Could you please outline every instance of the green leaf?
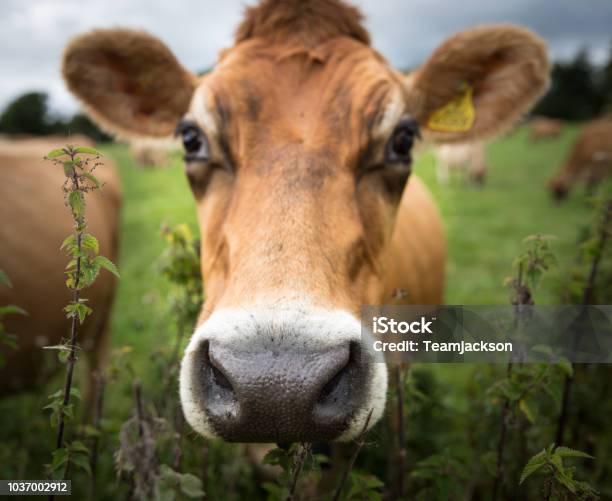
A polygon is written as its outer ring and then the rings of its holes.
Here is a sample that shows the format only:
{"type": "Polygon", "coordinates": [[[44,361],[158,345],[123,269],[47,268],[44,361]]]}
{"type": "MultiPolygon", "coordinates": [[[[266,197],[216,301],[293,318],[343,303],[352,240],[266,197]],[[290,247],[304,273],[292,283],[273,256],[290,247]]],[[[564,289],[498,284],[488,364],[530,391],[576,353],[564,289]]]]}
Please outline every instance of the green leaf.
{"type": "Polygon", "coordinates": [[[91,425],[84,425],[82,428],[82,432],[85,437],[88,438],[96,438],[101,436],[101,431],[97,428],[91,425]]]}
{"type": "Polygon", "coordinates": [[[546,451],[542,450],[531,458],[526,465],[523,470],[520,477],[519,484],[521,484],[531,475],[537,471],[546,464],[546,451]]]}
{"type": "Polygon", "coordinates": [[[87,472],[90,476],[91,474],[90,460],[88,455],[80,454],[73,454],[70,458],[71,463],[87,472]]]}
{"type": "Polygon", "coordinates": [[[96,237],[90,234],[84,234],[81,239],[81,243],[82,247],[88,249],[92,251],[97,255],[99,251],[99,243],[96,237]]]}
{"type": "Polygon", "coordinates": [[[69,457],[69,453],[68,449],[64,448],[53,450],[52,455],[52,462],[50,466],[52,471],[55,471],[63,467],[64,464],[68,461],[69,457]]]}
{"type": "Polygon", "coordinates": [[[66,154],[66,151],[62,148],[58,148],[60,149],[55,149],[49,152],[46,156],[46,158],[51,159],[59,157],[66,154]]]}
{"type": "Polygon", "coordinates": [[[103,156],[100,152],[93,148],[87,147],[77,147],[73,150],[77,153],[94,155],[99,156],[103,156]]]}
{"type": "Polygon", "coordinates": [[[66,317],[69,318],[78,317],[80,323],[82,324],[88,315],[92,313],[93,310],[82,302],[77,303],[72,303],[66,306],[64,309],[66,313],[66,317]]]}
{"type": "Polygon", "coordinates": [[[72,234],[65,238],[60,247],[60,250],[63,250],[65,248],[71,249],[77,245],[76,241],[76,237],[72,234]]]}
{"type": "Polygon", "coordinates": [[[23,309],[17,306],[13,305],[8,305],[6,306],[0,307],[0,317],[11,314],[28,315],[28,313],[23,309]]]}
{"type": "Polygon", "coordinates": [[[71,161],[67,161],[63,162],[64,173],[66,177],[72,177],[74,174],[74,162],[70,160],[71,161]]]}
{"type": "Polygon", "coordinates": [[[559,455],[561,457],[574,457],[590,459],[595,459],[594,457],[584,452],[566,447],[560,446],[555,450],[555,454],[559,455]]]}
{"type": "Polygon", "coordinates": [[[0,269],[0,283],[9,286],[7,287],[12,287],[12,284],[8,276],[4,271],[0,269]]]}
{"type": "Polygon", "coordinates": [[[101,184],[99,180],[92,173],[88,172],[86,172],[82,173],[83,178],[84,177],[94,184],[93,185],[97,188],[101,188],[101,184]]]}
{"type": "MultiPolygon", "coordinates": [[[[17,336],[10,334],[0,332],[0,340],[4,345],[16,350],[18,347],[17,336]]],[[[1,327],[0,330],[1,332],[1,327]]]]}
{"type": "Polygon", "coordinates": [[[204,492],[202,487],[202,483],[201,479],[191,474],[180,474],[180,488],[182,493],[188,497],[193,498],[200,498],[204,496],[204,492]]]}
{"type": "Polygon", "coordinates": [[[566,376],[570,378],[573,377],[573,366],[571,362],[568,360],[563,358],[558,360],[557,364],[559,368],[563,371],[566,376]]]}
{"type": "Polygon", "coordinates": [[[562,484],[565,488],[573,494],[577,493],[576,492],[576,484],[574,480],[568,474],[563,471],[557,471],[554,476],[555,480],[562,484]]]}
{"type": "Polygon", "coordinates": [[[71,191],[68,197],[68,201],[71,208],[75,216],[78,217],[82,216],[84,211],[84,201],[81,192],[77,191],[71,191]]]}
{"type": "Polygon", "coordinates": [[[73,452],[77,452],[84,453],[88,455],[90,454],[90,451],[88,447],[81,441],[75,440],[70,445],[70,450],[73,452]]]}
{"type": "Polygon", "coordinates": [[[95,265],[105,269],[110,272],[118,278],[120,278],[119,271],[114,263],[104,256],[96,256],[93,261],[95,265]]]}
{"type": "Polygon", "coordinates": [[[521,399],[519,402],[519,407],[527,419],[531,424],[535,423],[535,418],[532,410],[529,405],[525,399],[521,399]]]}

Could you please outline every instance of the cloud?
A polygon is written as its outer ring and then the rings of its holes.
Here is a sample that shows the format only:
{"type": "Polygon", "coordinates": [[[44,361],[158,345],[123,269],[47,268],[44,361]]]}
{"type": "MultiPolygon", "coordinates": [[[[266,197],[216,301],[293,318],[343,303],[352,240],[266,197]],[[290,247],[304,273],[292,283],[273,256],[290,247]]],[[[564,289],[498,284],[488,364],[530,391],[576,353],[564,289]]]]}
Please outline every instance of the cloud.
{"type": "MultiPolygon", "coordinates": [[[[21,93],[30,90],[41,90],[49,92],[54,109],[68,113],[78,109],[75,101],[64,88],[59,71],[62,50],[69,38],[90,28],[122,26],[145,29],[163,39],[186,66],[195,71],[212,66],[220,49],[231,45],[233,31],[241,18],[245,3],[238,0],[183,0],[177,3],[161,0],[48,0],[3,0],[0,19],[0,64],[2,71],[0,82],[0,107],[21,93]]],[[[364,11],[375,46],[397,67],[403,68],[417,65],[449,34],[465,27],[486,22],[513,22],[531,27],[548,40],[554,58],[569,58],[580,48],[587,47],[595,60],[602,61],[608,57],[611,38],[612,4],[609,0],[592,0],[585,2],[570,0],[463,0],[460,4],[455,0],[355,0],[356,4],[364,11]]]]}

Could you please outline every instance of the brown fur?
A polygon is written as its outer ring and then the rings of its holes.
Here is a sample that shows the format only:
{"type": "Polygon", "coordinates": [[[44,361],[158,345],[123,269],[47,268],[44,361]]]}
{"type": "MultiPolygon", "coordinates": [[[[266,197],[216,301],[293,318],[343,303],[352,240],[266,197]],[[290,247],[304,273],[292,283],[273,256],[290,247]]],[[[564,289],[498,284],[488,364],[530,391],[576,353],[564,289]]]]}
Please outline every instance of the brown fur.
{"type": "Polygon", "coordinates": [[[553,195],[557,198],[564,198],[574,186],[582,180],[591,189],[603,180],[612,176],[612,118],[602,118],[588,123],[583,127],[574,144],[565,163],[557,174],[549,183],[553,195]]]}
{"type": "Polygon", "coordinates": [[[530,141],[536,142],[545,139],[551,139],[559,137],[563,128],[563,121],[544,117],[535,117],[531,122],[531,126],[530,141]]]}
{"type": "MultiPolygon", "coordinates": [[[[8,364],[0,372],[0,396],[9,393],[33,386],[48,374],[49,369],[58,368],[56,352],[47,352],[47,359],[52,361],[52,367],[43,367],[44,353],[43,346],[56,345],[69,335],[69,324],[62,309],[70,301],[70,293],[66,288],[64,271],[67,261],[67,255],[59,249],[61,242],[72,230],[71,218],[63,202],[61,187],[65,178],[62,168],[43,161],[42,157],[52,149],[69,141],[64,137],[0,142],[0,268],[6,272],[13,284],[12,288],[0,285],[0,305],[14,304],[28,311],[28,316],[11,315],[4,318],[7,331],[18,336],[18,351],[0,345],[0,349],[8,364]]],[[[121,191],[118,176],[112,163],[106,158],[95,174],[105,183],[102,194],[91,194],[87,200],[88,230],[99,239],[101,253],[116,262],[117,256],[121,191]]],[[[110,274],[102,272],[95,285],[83,291],[95,313],[84,324],[79,337],[79,343],[86,354],[91,355],[92,371],[102,362],[107,333],[109,313],[116,283],[110,274]]],[[[84,145],[80,139],[77,145],[84,145]]]]}
{"type": "Polygon", "coordinates": [[[317,0],[287,0],[283,1],[273,0],[264,0],[258,5],[247,9],[244,19],[236,31],[235,41],[236,45],[251,38],[264,38],[272,44],[293,45],[305,48],[313,48],[330,39],[343,36],[350,37],[369,46],[370,38],[362,23],[362,16],[359,10],[341,1],[317,0]]]}
{"type": "Polygon", "coordinates": [[[174,131],[177,116],[181,116],[187,109],[195,84],[195,77],[181,66],[168,48],[157,39],[142,32],[118,29],[114,30],[99,30],[84,36],[77,37],[66,47],[62,70],[69,89],[81,98],[86,109],[93,119],[106,130],[125,138],[156,136],[168,136],[174,131]],[[135,128],[140,131],[136,135],[135,128]]]}

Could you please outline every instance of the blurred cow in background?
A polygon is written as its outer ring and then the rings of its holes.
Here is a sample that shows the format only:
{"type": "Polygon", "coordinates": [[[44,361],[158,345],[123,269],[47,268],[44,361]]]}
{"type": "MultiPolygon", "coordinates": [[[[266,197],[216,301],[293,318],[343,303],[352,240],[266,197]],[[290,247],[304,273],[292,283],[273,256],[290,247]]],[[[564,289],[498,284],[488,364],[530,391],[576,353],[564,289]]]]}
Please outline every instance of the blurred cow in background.
{"type": "Polygon", "coordinates": [[[579,182],[584,182],[590,192],[606,177],[612,177],[612,118],[600,118],[586,124],[583,128],[575,142],[565,163],[557,174],[548,182],[554,199],[561,200],[567,196],[572,187],[579,182]]]}
{"type": "MultiPolygon", "coordinates": [[[[0,370],[0,396],[30,388],[41,382],[53,367],[44,367],[44,346],[57,345],[69,335],[70,325],[63,310],[72,297],[65,284],[65,268],[69,257],[60,248],[64,238],[73,232],[72,218],[64,202],[62,187],[66,179],[63,169],[42,159],[52,149],[70,143],[79,146],[92,146],[91,141],[83,137],[42,137],[18,140],[0,139],[0,267],[9,277],[13,287],[0,286],[0,306],[11,304],[24,308],[29,315],[8,315],[3,319],[7,332],[17,335],[17,350],[0,344],[0,351],[6,363],[0,370]]],[[[118,174],[111,161],[104,159],[104,165],[97,167],[95,174],[104,185],[102,190],[90,193],[87,198],[87,214],[88,232],[98,237],[101,254],[117,262],[121,189],[118,174]]],[[[90,288],[85,289],[84,294],[94,312],[85,322],[79,333],[79,344],[85,353],[90,356],[92,376],[103,360],[110,311],[115,289],[115,281],[109,273],[102,273],[90,288]]]]}
{"type": "Polygon", "coordinates": [[[531,122],[531,132],[529,137],[532,142],[541,141],[539,140],[557,138],[561,134],[563,127],[563,121],[545,117],[535,117],[531,122]]]}
{"type": "Polygon", "coordinates": [[[181,142],[175,139],[143,138],[145,139],[134,139],[129,142],[129,150],[133,158],[137,164],[142,167],[166,167],[170,165],[172,153],[182,150],[182,146],[181,142]]]}
{"type": "Polygon", "coordinates": [[[453,170],[464,173],[476,184],[483,184],[485,180],[487,171],[486,162],[486,153],[485,142],[476,142],[456,144],[444,144],[436,148],[436,167],[437,179],[440,184],[448,184],[453,170]]]}

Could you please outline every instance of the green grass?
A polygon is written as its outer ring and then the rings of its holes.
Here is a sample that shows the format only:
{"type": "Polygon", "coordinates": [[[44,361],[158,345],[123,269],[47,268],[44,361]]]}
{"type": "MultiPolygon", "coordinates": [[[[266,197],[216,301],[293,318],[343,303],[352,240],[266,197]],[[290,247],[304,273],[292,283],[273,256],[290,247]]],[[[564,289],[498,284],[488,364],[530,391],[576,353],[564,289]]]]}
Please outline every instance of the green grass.
{"type": "MultiPolygon", "coordinates": [[[[579,189],[563,204],[556,204],[549,195],[545,183],[561,165],[577,131],[573,126],[565,131],[561,139],[533,144],[527,140],[527,130],[521,129],[510,136],[493,142],[487,149],[488,177],[483,188],[470,185],[466,180],[456,178],[448,185],[438,185],[435,179],[434,155],[430,153],[421,158],[415,170],[425,179],[440,207],[448,239],[448,253],[446,302],[450,304],[507,304],[509,295],[502,285],[504,278],[512,274],[512,262],[520,251],[522,239],[528,235],[538,233],[557,236],[552,246],[559,260],[560,270],[575,257],[578,228],[587,223],[591,213],[579,189]]],[[[550,304],[556,301],[545,281],[536,298],[538,303],[550,304]]],[[[554,281],[560,271],[554,269],[546,278],[554,281]]]]}

